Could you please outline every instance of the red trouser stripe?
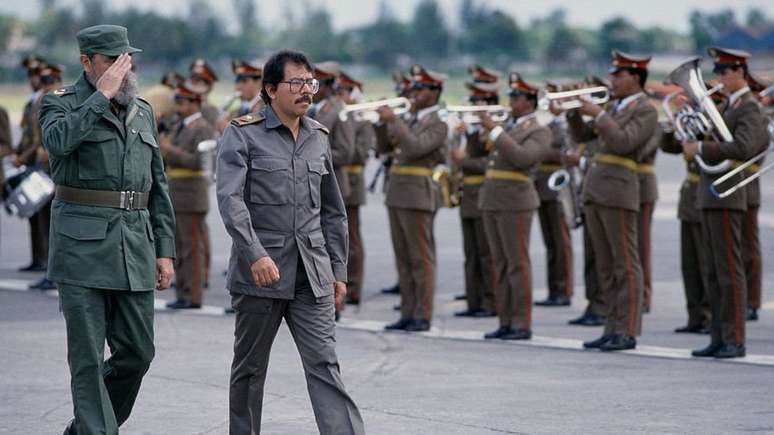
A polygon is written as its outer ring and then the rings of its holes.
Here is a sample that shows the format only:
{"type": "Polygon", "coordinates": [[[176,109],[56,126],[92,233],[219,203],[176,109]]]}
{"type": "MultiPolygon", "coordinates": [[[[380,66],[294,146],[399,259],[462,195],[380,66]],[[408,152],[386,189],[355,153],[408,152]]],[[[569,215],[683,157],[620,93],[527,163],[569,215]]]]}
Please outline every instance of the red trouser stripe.
{"type": "Polygon", "coordinates": [[[744,319],[742,317],[740,307],[741,303],[740,299],[741,293],[737,285],[736,267],[735,267],[733,247],[733,240],[731,232],[730,218],[728,209],[723,209],[723,216],[724,235],[726,247],[726,251],[727,267],[729,271],[729,277],[731,282],[732,298],[734,314],[735,334],[736,344],[742,344],[744,340],[742,336],[742,331],[744,319]]]}
{"type": "MultiPolygon", "coordinates": [[[[619,229],[620,233],[619,235],[623,245],[623,250],[625,263],[629,297],[628,298],[629,322],[627,326],[627,331],[631,337],[636,336],[636,315],[637,311],[636,284],[636,280],[633,269],[632,260],[629,254],[629,245],[625,228],[625,209],[619,209],[619,229]]],[[[607,302],[610,303],[615,303],[615,300],[607,302]]]]}

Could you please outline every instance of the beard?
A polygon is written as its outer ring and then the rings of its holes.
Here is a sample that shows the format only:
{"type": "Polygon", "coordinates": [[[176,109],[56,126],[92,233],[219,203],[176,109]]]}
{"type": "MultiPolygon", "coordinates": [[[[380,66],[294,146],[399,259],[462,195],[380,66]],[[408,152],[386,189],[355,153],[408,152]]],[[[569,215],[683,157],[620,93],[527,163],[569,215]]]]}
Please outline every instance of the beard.
{"type": "MultiPolygon", "coordinates": [[[[118,104],[126,107],[138,94],[138,82],[136,74],[132,71],[129,71],[124,78],[120,88],[112,100],[118,104]]],[[[92,86],[97,87],[97,83],[99,79],[93,72],[86,72],[87,79],[92,86]]]]}

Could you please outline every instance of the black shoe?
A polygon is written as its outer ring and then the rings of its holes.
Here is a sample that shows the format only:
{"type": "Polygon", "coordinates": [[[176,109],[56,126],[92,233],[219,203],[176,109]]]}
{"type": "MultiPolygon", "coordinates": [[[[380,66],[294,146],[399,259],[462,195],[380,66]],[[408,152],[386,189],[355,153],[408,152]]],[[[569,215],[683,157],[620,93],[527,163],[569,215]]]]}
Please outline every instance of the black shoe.
{"type": "Polygon", "coordinates": [[[482,309],[482,310],[477,311],[473,316],[473,317],[478,318],[485,318],[498,316],[496,312],[482,309]]]}
{"type": "Polygon", "coordinates": [[[605,324],[605,319],[601,316],[588,312],[586,312],[580,317],[569,321],[568,324],[572,325],[589,326],[601,326],[605,324]]]}
{"type": "Polygon", "coordinates": [[[586,349],[599,349],[599,348],[613,337],[612,335],[603,335],[597,339],[590,341],[584,342],[582,346],[586,349]]]}
{"type": "Polygon", "coordinates": [[[724,346],[720,343],[712,343],[706,347],[702,349],[692,351],[691,355],[694,357],[714,357],[716,352],[724,346]]]}
{"type": "Polygon", "coordinates": [[[500,339],[505,340],[529,340],[531,337],[531,331],[528,329],[519,328],[521,329],[513,329],[509,332],[501,336],[500,339]]]}
{"type": "Polygon", "coordinates": [[[359,299],[355,299],[347,298],[345,303],[348,305],[360,305],[360,301],[359,299]]]}
{"type": "Polygon", "coordinates": [[[417,332],[428,331],[430,328],[430,323],[428,320],[418,319],[414,319],[406,325],[405,330],[409,332],[417,332]]]}
{"type": "Polygon", "coordinates": [[[634,349],[636,348],[636,339],[633,337],[621,335],[614,335],[607,341],[600,346],[600,351],[618,351],[634,349]]]}
{"type": "Polygon", "coordinates": [[[168,303],[167,302],[166,307],[170,309],[197,309],[201,308],[201,304],[195,304],[188,300],[180,299],[176,300],[168,303]]]}
{"type": "Polygon", "coordinates": [[[565,296],[549,296],[547,299],[540,301],[535,302],[534,305],[539,306],[549,307],[566,306],[570,306],[571,302],[569,298],[565,296]]]}
{"type": "Polygon", "coordinates": [[[749,321],[757,321],[759,318],[758,314],[757,309],[748,306],[746,316],[746,320],[749,321]]]}
{"type": "Polygon", "coordinates": [[[400,292],[399,284],[395,284],[394,286],[388,287],[381,290],[382,295],[383,294],[399,294],[400,292]]]}
{"type": "Polygon", "coordinates": [[[396,322],[386,325],[384,329],[387,330],[406,330],[407,326],[412,322],[412,319],[408,318],[404,318],[406,319],[401,319],[396,322]]]}
{"type": "Polygon", "coordinates": [[[689,325],[685,325],[687,326],[677,328],[673,331],[676,333],[686,333],[701,334],[705,334],[707,330],[704,326],[700,325],[691,326],[689,325]]]}
{"type": "Polygon", "coordinates": [[[53,290],[57,288],[55,284],[50,280],[49,279],[44,277],[40,280],[34,283],[29,285],[29,289],[44,290],[42,291],[49,290],[53,290]]]}
{"type": "Polygon", "coordinates": [[[340,318],[340,313],[339,311],[335,311],[334,316],[334,320],[335,322],[339,322],[340,318]]]}
{"type": "Polygon", "coordinates": [[[401,304],[396,304],[395,306],[394,304],[393,310],[396,311],[400,311],[401,309],[401,304]]]}
{"type": "Polygon", "coordinates": [[[641,311],[643,315],[644,314],[649,314],[651,310],[651,308],[647,306],[644,306],[641,311]]]}
{"type": "Polygon", "coordinates": [[[66,427],[63,433],[63,435],[77,435],[77,432],[75,428],[75,419],[71,419],[67,426],[66,427]]]}
{"type": "Polygon", "coordinates": [[[515,332],[513,328],[509,326],[501,326],[496,330],[490,333],[486,333],[484,336],[485,339],[498,339],[508,334],[515,332]]]}
{"type": "Polygon", "coordinates": [[[476,314],[485,310],[477,309],[465,309],[467,310],[459,311],[454,313],[454,316],[459,317],[477,317],[476,314]]]}
{"type": "Polygon", "coordinates": [[[18,269],[21,272],[42,272],[47,270],[46,265],[34,262],[29,265],[25,267],[18,269]]]}
{"type": "Polygon", "coordinates": [[[224,308],[224,314],[235,314],[236,312],[236,310],[232,307],[226,307],[228,308],[224,308]]]}
{"type": "Polygon", "coordinates": [[[714,358],[724,359],[731,358],[744,357],[746,354],[746,350],[744,345],[730,345],[726,344],[719,348],[714,354],[714,358]]]}
{"type": "Polygon", "coordinates": [[[460,294],[462,295],[458,295],[454,296],[454,300],[456,301],[459,300],[466,300],[467,298],[468,297],[464,294],[460,294]]]}

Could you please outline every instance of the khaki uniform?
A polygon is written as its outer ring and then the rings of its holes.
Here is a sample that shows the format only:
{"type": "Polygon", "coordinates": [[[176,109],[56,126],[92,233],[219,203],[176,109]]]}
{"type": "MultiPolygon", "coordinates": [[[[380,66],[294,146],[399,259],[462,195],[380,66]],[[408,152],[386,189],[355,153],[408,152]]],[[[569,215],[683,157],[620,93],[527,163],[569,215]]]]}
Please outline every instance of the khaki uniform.
{"type": "Polygon", "coordinates": [[[551,148],[546,157],[534,172],[534,183],[540,199],[538,214],[544,243],[546,248],[547,280],[549,298],[565,297],[570,299],[573,294],[573,248],[569,229],[566,222],[563,209],[558,199],[558,193],[548,187],[548,180],[552,173],[562,168],[561,161],[561,152],[565,142],[565,131],[559,118],[548,124],[552,134],[551,148]]]}
{"type": "MultiPolygon", "coordinates": [[[[681,222],[680,235],[681,268],[688,316],[687,329],[695,329],[709,327],[710,321],[710,307],[706,281],[707,273],[707,266],[704,262],[704,244],[701,226],[701,214],[696,201],[700,169],[694,161],[686,162],[687,176],[681,186],[678,207],[678,218],[681,222]]],[[[673,154],[681,154],[683,150],[681,144],[671,132],[663,132],[661,150],[673,154]]]]}
{"type": "MultiPolygon", "coordinates": [[[[18,156],[25,166],[35,166],[38,162],[38,156],[39,150],[42,146],[42,141],[39,117],[40,106],[44,91],[40,90],[33,94],[29,101],[24,106],[21,123],[21,141],[17,149],[18,156]]],[[[45,266],[47,263],[49,244],[50,204],[46,204],[39,212],[29,218],[32,264],[45,266]]]]}
{"type": "Polygon", "coordinates": [[[531,264],[529,254],[530,231],[533,216],[540,203],[538,194],[528,172],[548,154],[551,142],[551,133],[549,129],[538,124],[533,115],[528,115],[509,124],[504,133],[497,137],[494,150],[490,154],[484,183],[480,191],[479,206],[483,214],[483,222],[492,260],[493,280],[500,326],[531,330],[532,292],[531,264]]]}
{"type": "Polygon", "coordinates": [[[344,171],[343,167],[351,161],[356,148],[355,141],[355,123],[343,122],[339,119],[339,113],[343,108],[343,104],[336,97],[331,96],[317,104],[310,112],[309,116],[324,125],[330,132],[330,146],[333,159],[334,171],[343,197],[348,197],[350,193],[350,184],[348,180],[348,174],[344,171]]]}
{"type": "Polygon", "coordinates": [[[347,221],[344,204],[334,175],[327,128],[308,117],[302,117],[297,139],[281,122],[271,107],[267,106],[263,112],[236,119],[226,129],[221,139],[217,168],[217,193],[219,210],[225,226],[233,241],[227,283],[236,312],[234,353],[230,384],[230,433],[236,435],[260,433],[264,386],[272,343],[284,317],[302,359],[310,396],[319,432],[325,434],[364,434],[363,422],[356,405],[347,393],[341,378],[335,347],[334,300],[334,281],[347,281],[347,221]],[[251,265],[268,255],[279,269],[280,281],[267,287],[259,287],[252,278],[251,265]]]}
{"type": "Polygon", "coordinates": [[[462,161],[460,165],[463,177],[462,195],[460,205],[460,213],[463,237],[465,280],[465,292],[468,308],[472,311],[482,310],[494,312],[496,308],[492,278],[492,260],[486,235],[481,211],[479,207],[479,192],[483,184],[488,162],[488,153],[485,146],[486,138],[478,130],[467,135],[466,156],[462,161]]]}
{"type": "MultiPolygon", "coordinates": [[[[748,189],[741,189],[723,199],[716,198],[710,190],[710,184],[722,174],[709,174],[702,171],[698,188],[697,203],[701,210],[703,236],[706,243],[704,261],[708,266],[708,290],[712,312],[712,344],[745,345],[745,322],[747,294],[747,285],[742,254],[742,237],[745,215],[748,205],[748,189]]],[[[726,159],[744,161],[750,158],[768,142],[765,120],[760,107],[748,91],[730,106],[727,101],[719,109],[727,126],[734,138],[734,142],[704,142],[701,157],[710,164],[726,159]]],[[[729,185],[738,182],[744,175],[740,174],[728,181],[729,185]]]]}
{"type": "Polygon", "coordinates": [[[658,198],[658,184],[655,172],[655,162],[662,136],[660,128],[658,126],[652,137],[641,151],[638,160],[637,172],[639,180],[640,202],[638,217],[638,244],[641,266],[643,273],[643,306],[645,311],[649,311],[651,306],[652,292],[651,236],[652,221],[656,202],[658,198]]]}
{"type": "Polygon", "coordinates": [[[118,428],[129,416],[144,376],[154,355],[153,333],[154,291],[156,284],[156,258],[174,258],[174,216],[155,131],[154,117],[150,104],[138,97],[125,108],[116,107],[90,84],[84,74],[77,83],[45,95],[40,114],[44,145],[49,153],[52,177],[57,186],[57,195],[52,204],[51,241],[48,277],[58,285],[61,307],[66,321],[68,357],[77,434],[118,434],[118,428]],[[107,199],[120,198],[133,199],[107,206],[107,199]],[[111,350],[110,358],[103,361],[106,340],[111,350]],[[73,192],[69,198],[61,195],[66,191],[73,192]],[[102,205],[86,205],[90,200],[102,205]]]}
{"type": "Polygon", "coordinates": [[[617,335],[635,337],[641,333],[641,315],[643,291],[642,269],[639,257],[637,234],[637,216],[640,204],[639,179],[637,172],[637,157],[652,137],[657,126],[657,112],[649,102],[643,93],[623,107],[609,103],[605,113],[590,124],[584,123],[578,111],[570,111],[567,116],[571,133],[576,141],[580,142],[599,137],[599,150],[587,172],[582,197],[585,209],[585,217],[596,260],[596,267],[607,305],[605,336],[617,335]]]}
{"type": "Polygon", "coordinates": [[[432,179],[432,171],[435,166],[445,162],[448,126],[439,117],[436,109],[429,108],[414,116],[408,121],[398,118],[377,128],[386,130],[376,136],[388,139],[378,143],[380,153],[394,152],[394,158],[387,186],[385,203],[388,207],[392,242],[398,269],[401,298],[401,318],[430,321],[432,317],[433,298],[436,279],[436,255],[433,225],[436,211],[442,206],[440,186],[432,179]]]}
{"type": "Polygon", "coordinates": [[[362,232],[360,228],[360,207],[366,203],[366,192],[364,173],[364,168],[368,158],[369,150],[375,148],[376,137],[373,125],[367,121],[358,121],[350,120],[346,122],[354,123],[355,137],[355,149],[352,159],[349,164],[342,167],[347,176],[349,184],[349,195],[343,198],[346,207],[349,226],[349,235],[348,286],[348,300],[359,304],[362,289],[365,254],[362,239],[362,232]]]}
{"type": "Polygon", "coordinates": [[[183,120],[173,128],[174,134],[172,138],[173,150],[165,154],[167,175],[170,195],[175,212],[176,226],[176,249],[177,255],[175,263],[176,279],[176,294],[178,300],[186,300],[198,305],[202,303],[202,288],[207,279],[205,248],[207,233],[206,215],[209,209],[208,191],[209,183],[202,168],[197,146],[202,141],[215,138],[216,134],[215,129],[200,115],[187,124],[183,120]]]}

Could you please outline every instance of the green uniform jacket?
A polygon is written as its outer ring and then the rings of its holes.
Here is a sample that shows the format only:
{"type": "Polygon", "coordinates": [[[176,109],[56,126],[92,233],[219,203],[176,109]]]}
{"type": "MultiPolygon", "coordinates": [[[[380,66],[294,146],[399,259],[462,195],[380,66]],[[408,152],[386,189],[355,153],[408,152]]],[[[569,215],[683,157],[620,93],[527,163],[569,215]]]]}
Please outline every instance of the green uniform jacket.
{"type": "Polygon", "coordinates": [[[40,115],[44,146],[49,151],[52,178],[57,185],[98,190],[150,192],[148,209],[136,210],[78,205],[55,200],[52,205],[52,219],[50,235],[49,278],[56,282],[95,288],[139,291],[155,289],[155,258],[175,257],[174,246],[175,222],[162,160],[158,147],[154,117],[150,104],[138,98],[117,116],[111,110],[109,100],[89,83],[84,75],[76,84],[45,95],[40,115]]]}

